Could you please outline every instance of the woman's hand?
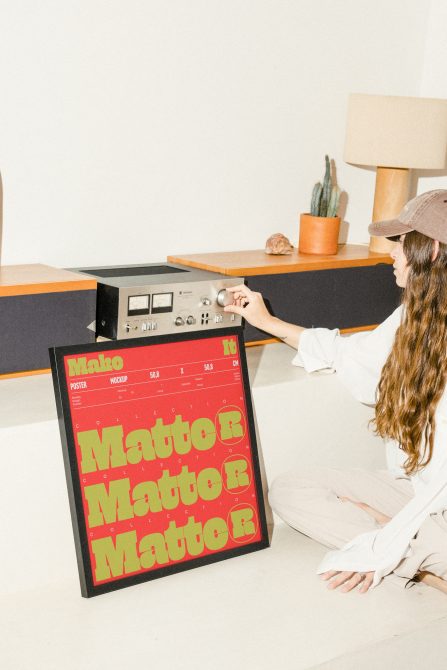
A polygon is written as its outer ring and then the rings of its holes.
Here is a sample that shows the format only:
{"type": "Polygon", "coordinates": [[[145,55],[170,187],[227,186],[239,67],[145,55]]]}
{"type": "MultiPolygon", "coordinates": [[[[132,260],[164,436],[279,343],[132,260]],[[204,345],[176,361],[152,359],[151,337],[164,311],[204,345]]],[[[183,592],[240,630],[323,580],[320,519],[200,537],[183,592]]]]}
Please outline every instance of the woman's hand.
{"type": "Polygon", "coordinates": [[[366,593],[371,586],[374,578],[374,572],[366,572],[366,573],[347,571],[329,571],[321,574],[321,578],[324,580],[330,580],[326,588],[333,590],[339,587],[341,592],[346,593],[358,587],[358,593],[366,593]]]}
{"type": "MultiPolygon", "coordinates": [[[[330,571],[320,574],[323,580],[330,580],[327,586],[329,590],[339,588],[341,592],[348,592],[358,587],[358,593],[366,593],[371,586],[374,578],[374,571],[370,572],[336,571],[330,571]]],[[[356,501],[346,496],[340,496],[339,499],[343,502],[347,502],[353,504],[361,509],[371,516],[378,524],[383,525],[389,522],[391,518],[367,504],[363,502],[356,501]]]]}
{"type": "Polygon", "coordinates": [[[226,289],[228,292],[233,294],[234,303],[225,307],[224,311],[235,313],[244,317],[251,325],[264,331],[269,332],[269,325],[273,319],[267,309],[261,294],[250,290],[247,286],[241,284],[226,289]]]}
{"type": "Polygon", "coordinates": [[[305,328],[285,322],[271,315],[268,311],[261,294],[250,290],[247,286],[241,284],[236,286],[227,288],[228,293],[233,293],[234,303],[225,307],[225,311],[237,314],[245,318],[251,325],[280,339],[290,346],[297,349],[299,344],[301,334],[305,328]]]}

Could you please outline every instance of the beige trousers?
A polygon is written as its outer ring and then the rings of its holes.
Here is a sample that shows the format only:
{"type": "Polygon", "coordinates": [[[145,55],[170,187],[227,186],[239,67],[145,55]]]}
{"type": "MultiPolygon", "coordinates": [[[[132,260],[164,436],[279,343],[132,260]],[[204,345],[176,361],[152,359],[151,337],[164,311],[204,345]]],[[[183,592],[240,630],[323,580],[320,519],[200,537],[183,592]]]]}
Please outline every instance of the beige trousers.
{"type": "MultiPolygon", "coordinates": [[[[412,498],[413,492],[411,483],[405,479],[396,479],[387,471],[368,471],[360,469],[347,470],[310,466],[303,466],[299,471],[288,473],[275,479],[269,491],[269,501],[275,513],[290,526],[330,548],[340,548],[357,535],[380,527],[372,516],[352,503],[340,501],[340,497],[348,497],[356,501],[365,503],[386,515],[392,517],[412,498]]],[[[426,571],[447,579],[447,510],[429,515],[410,544],[411,551],[408,557],[403,559],[395,569],[394,574],[407,580],[413,578],[418,571],[426,571]]]]}

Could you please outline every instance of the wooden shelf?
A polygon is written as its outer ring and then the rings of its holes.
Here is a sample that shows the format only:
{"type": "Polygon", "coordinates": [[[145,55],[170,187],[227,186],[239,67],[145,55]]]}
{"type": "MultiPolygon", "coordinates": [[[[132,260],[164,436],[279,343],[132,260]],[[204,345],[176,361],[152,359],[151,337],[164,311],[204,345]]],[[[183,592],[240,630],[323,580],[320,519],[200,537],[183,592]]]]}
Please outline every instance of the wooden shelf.
{"type": "Polygon", "coordinates": [[[168,262],[175,263],[232,276],[246,276],[279,274],[350,267],[373,266],[381,263],[392,264],[392,260],[389,255],[370,251],[368,245],[339,245],[338,254],[331,256],[326,256],[299,254],[296,248],[291,254],[286,256],[278,256],[265,254],[264,250],[249,250],[183,255],[171,255],[167,257],[168,262]]]}
{"type": "Polygon", "coordinates": [[[94,334],[89,327],[95,318],[97,280],[93,277],[41,264],[0,266],[0,312],[2,316],[2,327],[0,331],[0,374],[2,378],[20,376],[24,374],[42,374],[48,371],[50,363],[48,352],[49,348],[94,341],[94,334]]]}
{"type": "Polygon", "coordinates": [[[90,277],[66,270],[55,268],[41,264],[30,264],[28,265],[18,265],[4,266],[0,267],[0,297],[7,296],[13,296],[83,290],[95,290],[97,284],[96,280],[90,277]]]}

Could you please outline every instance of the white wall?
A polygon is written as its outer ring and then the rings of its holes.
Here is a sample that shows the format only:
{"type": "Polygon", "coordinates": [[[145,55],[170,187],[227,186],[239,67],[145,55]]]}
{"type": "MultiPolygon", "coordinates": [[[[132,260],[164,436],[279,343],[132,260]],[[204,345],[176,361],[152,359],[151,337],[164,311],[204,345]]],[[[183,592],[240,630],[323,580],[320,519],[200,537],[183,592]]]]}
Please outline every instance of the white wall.
{"type": "MultiPolygon", "coordinates": [[[[351,242],[367,242],[366,228],[372,208],[374,172],[343,164],[342,156],[348,92],[419,95],[424,76],[426,89],[434,90],[442,74],[438,71],[433,83],[424,69],[425,37],[429,28],[438,43],[445,41],[441,26],[429,24],[430,3],[425,0],[318,0],[47,0],[0,0],[0,166],[4,187],[3,264],[38,262],[64,266],[161,261],[169,254],[262,247],[269,234],[280,230],[297,243],[297,213],[308,209],[312,184],[322,177],[325,152],[337,160],[339,183],[350,194],[346,218],[351,242]]],[[[442,0],[433,4],[440,13],[442,0]]],[[[435,51],[426,58],[436,60],[435,51]]]]}
{"type": "MultiPolygon", "coordinates": [[[[426,43],[420,91],[421,96],[447,99],[447,43],[445,30],[447,23],[447,3],[443,0],[431,0],[429,18],[426,30],[426,43]]],[[[430,173],[418,173],[419,180],[418,193],[435,188],[447,188],[447,171],[434,171],[430,173]]]]}

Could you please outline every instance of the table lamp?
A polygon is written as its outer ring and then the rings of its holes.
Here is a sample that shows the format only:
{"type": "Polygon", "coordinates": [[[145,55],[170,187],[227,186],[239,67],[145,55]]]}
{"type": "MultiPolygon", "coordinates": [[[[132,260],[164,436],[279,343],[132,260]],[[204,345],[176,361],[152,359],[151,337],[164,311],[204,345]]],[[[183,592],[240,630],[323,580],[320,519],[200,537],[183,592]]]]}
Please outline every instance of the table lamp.
{"type": "MultiPolygon", "coordinates": [[[[409,198],[410,169],[427,170],[442,169],[446,168],[447,149],[447,99],[388,96],[360,94],[350,94],[349,101],[344,156],[346,162],[362,166],[373,166],[377,168],[372,222],[393,218],[399,213],[409,198]]],[[[383,253],[390,252],[391,244],[386,238],[370,237],[370,250],[383,253]]]]}

